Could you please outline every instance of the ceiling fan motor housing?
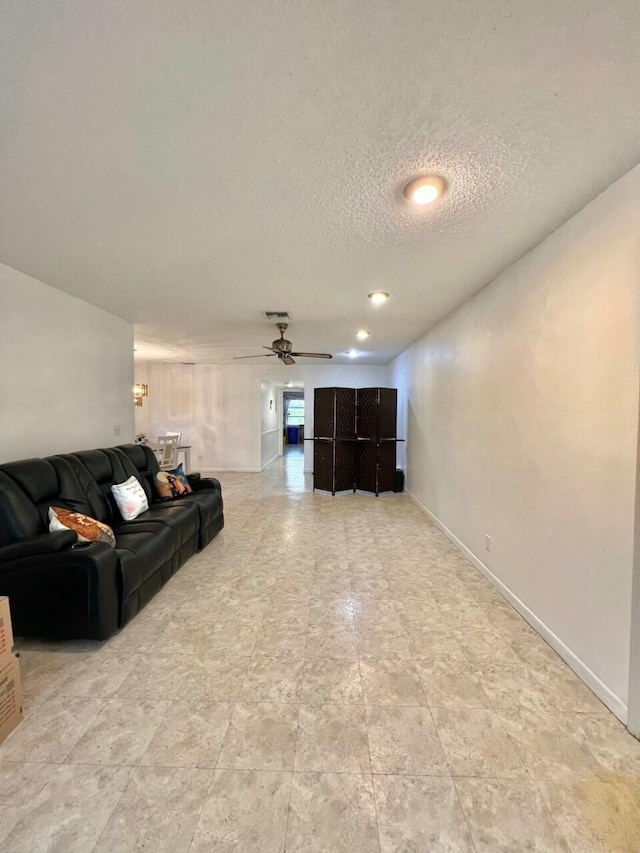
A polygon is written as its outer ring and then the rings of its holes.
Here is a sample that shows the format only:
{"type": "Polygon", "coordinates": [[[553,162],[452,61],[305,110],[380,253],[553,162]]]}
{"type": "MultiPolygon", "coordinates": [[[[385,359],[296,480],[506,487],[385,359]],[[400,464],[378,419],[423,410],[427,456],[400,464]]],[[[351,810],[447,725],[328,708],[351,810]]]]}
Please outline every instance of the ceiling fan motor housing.
{"type": "Polygon", "coordinates": [[[272,347],[276,352],[285,354],[286,353],[290,353],[292,349],[292,343],[284,338],[284,332],[288,329],[288,324],[280,322],[276,324],[280,332],[281,337],[272,342],[272,347]]]}
{"type": "Polygon", "coordinates": [[[291,352],[292,348],[292,343],[284,338],[280,338],[282,339],[277,339],[272,342],[272,348],[278,352],[283,353],[287,353],[291,352]]]}

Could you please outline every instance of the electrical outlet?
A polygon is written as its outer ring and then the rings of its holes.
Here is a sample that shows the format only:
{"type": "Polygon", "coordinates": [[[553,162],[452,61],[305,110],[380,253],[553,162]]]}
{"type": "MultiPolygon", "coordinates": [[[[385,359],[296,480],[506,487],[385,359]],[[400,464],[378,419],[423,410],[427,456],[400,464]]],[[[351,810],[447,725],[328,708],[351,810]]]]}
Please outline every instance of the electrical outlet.
{"type": "Polygon", "coordinates": [[[113,433],[114,437],[119,437],[121,434],[121,425],[117,424],[113,424],[113,433]]]}
{"type": "Polygon", "coordinates": [[[485,536],[485,547],[486,551],[490,552],[491,550],[491,538],[487,533],[485,536]]]}

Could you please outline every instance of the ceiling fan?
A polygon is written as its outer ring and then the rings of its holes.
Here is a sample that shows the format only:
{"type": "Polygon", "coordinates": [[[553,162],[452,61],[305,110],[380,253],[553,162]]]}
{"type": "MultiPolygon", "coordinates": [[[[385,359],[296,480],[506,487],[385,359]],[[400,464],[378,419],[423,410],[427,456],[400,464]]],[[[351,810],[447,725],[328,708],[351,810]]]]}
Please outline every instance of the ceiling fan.
{"type": "Polygon", "coordinates": [[[331,359],[333,355],[324,353],[292,352],[292,342],[284,338],[284,334],[288,327],[288,323],[276,323],[277,327],[280,332],[280,338],[273,341],[270,347],[263,346],[263,348],[270,350],[269,354],[260,354],[252,356],[247,356],[235,357],[234,360],[246,358],[253,358],[262,356],[267,357],[277,356],[282,363],[286,365],[292,365],[296,363],[294,357],[331,359]]]}

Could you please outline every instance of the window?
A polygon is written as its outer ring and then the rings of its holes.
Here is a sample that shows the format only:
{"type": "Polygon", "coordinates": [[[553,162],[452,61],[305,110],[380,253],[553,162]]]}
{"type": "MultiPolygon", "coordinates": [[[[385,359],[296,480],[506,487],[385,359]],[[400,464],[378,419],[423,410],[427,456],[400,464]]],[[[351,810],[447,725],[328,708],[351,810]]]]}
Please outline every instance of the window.
{"type": "Polygon", "coordinates": [[[304,425],[304,399],[291,399],[287,401],[287,411],[286,422],[287,426],[304,425]]]}

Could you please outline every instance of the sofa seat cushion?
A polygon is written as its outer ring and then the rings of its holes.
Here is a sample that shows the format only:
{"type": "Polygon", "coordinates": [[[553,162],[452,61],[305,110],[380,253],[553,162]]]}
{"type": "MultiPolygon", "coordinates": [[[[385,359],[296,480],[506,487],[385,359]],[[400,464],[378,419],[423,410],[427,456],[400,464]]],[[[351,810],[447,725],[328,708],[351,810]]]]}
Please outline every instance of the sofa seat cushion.
{"type": "Polygon", "coordinates": [[[199,527],[201,531],[206,531],[221,514],[223,507],[221,493],[217,490],[205,490],[196,492],[171,502],[167,501],[161,503],[163,508],[169,508],[189,506],[195,510],[199,516],[199,527]]]}
{"type": "Polygon", "coordinates": [[[221,492],[214,490],[202,490],[204,491],[195,492],[187,498],[182,500],[195,504],[198,508],[202,521],[208,523],[219,516],[222,512],[223,506],[221,492]]]}
{"type": "Polygon", "coordinates": [[[145,580],[164,566],[170,563],[176,549],[175,537],[170,528],[155,524],[151,530],[140,530],[116,534],[116,552],[119,558],[122,581],[122,592],[123,598],[127,598],[131,593],[138,589],[145,580]]]}
{"type": "Polygon", "coordinates": [[[160,504],[163,508],[189,506],[196,511],[199,517],[198,525],[199,529],[198,548],[204,548],[223,526],[222,515],[222,493],[217,489],[203,489],[202,491],[196,492],[174,501],[164,501],[160,504]]]}
{"type": "Polygon", "coordinates": [[[129,522],[122,521],[114,525],[114,531],[117,538],[120,534],[124,534],[136,530],[138,525],[144,525],[145,529],[151,525],[164,526],[170,529],[176,538],[176,549],[197,535],[200,522],[197,507],[181,502],[177,502],[177,506],[163,504],[159,506],[154,505],[135,519],[129,522]]]}

